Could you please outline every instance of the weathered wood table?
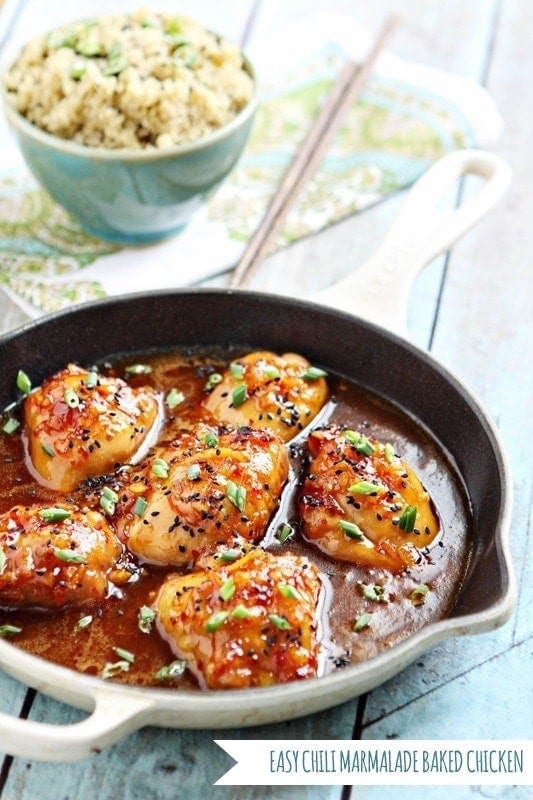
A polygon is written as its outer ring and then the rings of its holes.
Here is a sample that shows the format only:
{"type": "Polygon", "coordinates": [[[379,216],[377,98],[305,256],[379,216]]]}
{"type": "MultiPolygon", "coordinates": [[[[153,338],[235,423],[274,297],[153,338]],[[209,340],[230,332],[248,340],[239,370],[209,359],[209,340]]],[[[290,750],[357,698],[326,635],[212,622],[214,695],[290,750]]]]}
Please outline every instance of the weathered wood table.
{"type": "MultiPolygon", "coordinates": [[[[511,544],[517,573],[519,600],[514,618],[501,630],[478,637],[445,642],[379,689],[344,706],[292,722],[230,734],[250,738],[527,738],[531,733],[532,705],[530,673],[532,563],[528,556],[528,503],[531,485],[531,431],[525,431],[530,418],[526,397],[531,387],[531,351],[527,354],[532,302],[528,260],[533,254],[530,188],[533,183],[533,161],[530,156],[533,95],[531,48],[533,4],[517,0],[404,0],[400,7],[405,21],[393,44],[398,54],[465,75],[485,84],[493,94],[507,124],[498,152],[515,168],[515,181],[504,202],[447,256],[434,262],[419,278],[411,295],[410,332],[415,342],[428,349],[465,380],[491,411],[506,443],[515,477],[516,499],[511,544]]],[[[231,764],[213,742],[216,731],[185,731],[145,728],[106,752],[80,763],[48,765],[5,756],[0,774],[1,800],[36,800],[146,798],[339,798],[420,798],[428,795],[426,787],[353,788],[212,788],[212,784],[231,764]]],[[[252,288],[297,295],[323,287],[351,272],[371,251],[384,234],[402,199],[395,195],[371,210],[350,218],[269,258],[255,280],[252,288]]],[[[393,0],[369,3],[364,0],[337,0],[328,4],[306,0],[220,3],[212,2],[181,2],[176,5],[236,40],[270,36],[289,18],[321,6],[350,13],[373,32],[386,14],[400,6],[393,0]]],[[[0,673],[0,710],[32,719],[66,723],[81,719],[82,713],[47,698],[0,673]]],[[[432,788],[429,795],[437,800],[481,797],[525,799],[530,796],[527,787],[432,788]]],[[[22,324],[26,317],[0,293],[0,333],[22,324]]],[[[38,3],[43,20],[32,19],[32,27],[48,27],[61,17],[61,0],[38,3]]],[[[91,3],[71,3],[68,16],[93,11],[91,3]]],[[[24,18],[15,13],[8,38],[24,18]]],[[[224,286],[226,277],[210,283],[224,286]]]]}

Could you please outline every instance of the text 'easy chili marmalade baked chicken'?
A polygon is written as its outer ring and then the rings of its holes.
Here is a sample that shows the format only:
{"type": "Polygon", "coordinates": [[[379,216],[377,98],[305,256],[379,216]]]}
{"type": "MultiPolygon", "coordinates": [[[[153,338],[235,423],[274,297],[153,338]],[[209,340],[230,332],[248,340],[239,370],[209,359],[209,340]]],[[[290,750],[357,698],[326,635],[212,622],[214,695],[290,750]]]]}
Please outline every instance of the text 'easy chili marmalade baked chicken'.
{"type": "Polygon", "coordinates": [[[121,494],[122,501],[118,508],[118,532],[128,549],[143,561],[161,565],[185,565],[218,545],[241,539],[254,543],[261,538],[278,503],[282,488],[288,476],[289,464],[287,450],[272,431],[242,427],[236,430],[199,423],[195,433],[185,431],[168,445],[155,448],[154,454],[145,460],[143,468],[134,471],[131,481],[121,494]]]}
{"type": "Polygon", "coordinates": [[[41,386],[26,398],[24,410],[26,435],[29,455],[34,469],[49,488],[65,493],[71,491],[86,478],[103,474],[111,470],[118,464],[127,462],[137,451],[156,421],[158,410],[157,398],[149,390],[132,388],[122,380],[88,371],[75,365],[70,366],[45,380],[41,386]]]}
{"type": "Polygon", "coordinates": [[[390,444],[384,445],[355,431],[332,426],[328,429],[313,431],[307,439],[311,461],[301,494],[299,505],[305,536],[332,557],[370,567],[383,567],[395,573],[418,563],[422,557],[420,551],[431,543],[439,531],[439,521],[433,509],[429,495],[412,469],[396,455],[390,444]]]}
{"type": "Polygon", "coordinates": [[[94,510],[81,510],[74,506],[64,504],[60,507],[33,506],[29,507],[17,506],[0,516],[0,606],[60,607],[70,603],[76,605],[105,598],[111,582],[118,584],[128,581],[135,568],[126,562],[121,544],[103,515],[94,510]]]}
{"type": "Polygon", "coordinates": [[[179,658],[183,658],[204,689],[231,689],[264,686],[312,677],[317,674],[319,654],[317,635],[317,609],[321,584],[318,571],[307,559],[287,553],[277,556],[255,547],[235,563],[185,575],[170,575],[161,587],[156,603],[158,629],[179,658]]]}
{"type": "Polygon", "coordinates": [[[284,442],[288,441],[308,425],[324,405],[328,395],[328,390],[323,371],[311,366],[307,360],[299,355],[290,353],[279,356],[269,351],[258,351],[243,356],[235,360],[213,386],[205,402],[205,406],[218,421],[237,427],[242,425],[273,430],[284,442]]]}

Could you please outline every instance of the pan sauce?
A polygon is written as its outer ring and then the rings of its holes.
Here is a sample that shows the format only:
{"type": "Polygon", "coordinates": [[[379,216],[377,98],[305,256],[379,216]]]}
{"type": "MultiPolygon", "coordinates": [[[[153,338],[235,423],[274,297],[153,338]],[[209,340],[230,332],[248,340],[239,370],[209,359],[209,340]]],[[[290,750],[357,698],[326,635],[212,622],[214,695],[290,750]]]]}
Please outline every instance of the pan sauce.
{"type": "MultiPolygon", "coordinates": [[[[393,406],[347,380],[329,374],[330,401],[310,426],[315,427],[330,422],[345,424],[383,442],[390,442],[398,454],[416,470],[435,503],[440,517],[441,533],[430,549],[429,563],[399,575],[335,561],[304,540],[300,533],[296,505],[299,483],[305,468],[305,434],[290,444],[291,462],[295,476],[285,488],[280,505],[261,544],[273,553],[289,551],[309,557],[325,577],[326,594],[321,621],[324,651],[323,672],[365,660],[403,640],[420,627],[450,614],[466,568],[470,546],[468,504],[460,478],[442,449],[421,425],[393,406]],[[390,603],[367,601],[358,590],[357,583],[385,583],[390,603]],[[411,591],[422,583],[431,588],[424,603],[415,607],[410,599],[411,591]],[[292,524],[296,533],[281,546],[276,535],[282,522],[292,524]],[[370,625],[355,633],[354,621],[362,614],[372,614],[370,625]]],[[[125,683],[196,688],[197,684],[187,671],[183,676],[162,682],[154,677],[160,668],[176,659],[170,648],[153,627],[150,633],[143,633],[138,626],[139,607],[152,604],[166,574],[180,570],[146,565],[139,580],[122,587],[122,593],[92,605],[66,608],[55,612],[0,610],[0,623],[18,626],[23,630],[10,639],[11,643],[48,660],[90,674],[99,675],[106,664],[118,661],[114,647],[124,648],[136,656],[128,672],[120,672],[114,679],[125,683]],[[91,613],[94,621],[81,631],[75,627],[80,618],[91,613]]],[[[191,404],[201,398],[207,375],[214,367],[218,372],[246,350],[240,348],[224,353],[218,350],[151,355],[138,355],[103,362],[98,366],[104,374],[123,376],[123,364],[137,362],[151,365],[152,374],[129,377],[131,386],[150,385],[162,393],[177,385],[191,404]]],[[[38,502],[53,505],[66,498],[36,483],[26,468],[21,436],[0,436],[0,514],[16,504],[28,505],[38,502]]],[[[87,503],[88,485],[69,494],[66,499],[87,503]]]]}

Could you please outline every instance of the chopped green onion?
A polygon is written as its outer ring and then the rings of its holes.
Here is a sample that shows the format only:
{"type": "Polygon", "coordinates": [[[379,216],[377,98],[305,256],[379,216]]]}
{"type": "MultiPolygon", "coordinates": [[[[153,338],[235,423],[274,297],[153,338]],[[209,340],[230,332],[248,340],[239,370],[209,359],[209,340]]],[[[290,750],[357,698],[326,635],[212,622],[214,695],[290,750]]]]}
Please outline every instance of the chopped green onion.
{"type": "Polygon", "coordinates": [[[236,362],[232,362],[230,365],[230,373],[233,378],[238,380],[242,380],[244,376],[244,366],[236,362]]]}
{"type": "Polygon", "coordinates": [[[150,633],[152,626],[156,618],[156,612],[151,608],[145,605],[140,607],[138,614],[138,626],[141,631],[142,632],[147,634],[150,633]]]}
{"type": "Polygon", "coordinates": [[[10,417],[3,426],[2,430],[5,434],[10,435],[21,425],[14,417],[10,417]]]}
{"type": "Polygon", "coordinates": [[[72,516],[72,512],[62,508],[54,507],[50,507],[41,509],[38,513],[41,518],[42,519],[48,522],[57,522],[65,520],[72,516]]]}
{"type": "Polygon", "coordinates": [[[209,431],[203,435],[203,440],[206,446],[210,448],[217,447],[219,442],[217,436],[213,432],[209,431]]]}
{"type": "Polygon", "coordinates": [[[98,377],[97,373],[93,371],[89,371],[86,380],[86,387],[90,389],[95,388],[97,385],[98,381],[98,377]]]}
{"type": "Polygon", "coordinates": [[[178,34],[181,30],[181,23],[179,17],[173,17],[168,23],[166,29],[166,33],[171,34],[178,34]]]}
{"type": "Polygon", "coordinates": [[[81,55],[92,57],[101,55],[103,51],[101,44],[94,35],[90,34],[80,37],[75,45],[75,50],[81,55]]]}
{"type": "Polygon", "coordinates": [[[363,613],[357,617],[353,626],[353,631],[358,632],[368,627],[372,617],[372,613],[363,613]]]}
{"type": "Polygon", "coordinates": [[[17,388],[26,395],[30,393],[31,389],[31,381],[29,377],[23,370],[19,370],[17,374],[16,383],[17,388]]]}
{"type": "Polygon", "coordinates": [[[103,496],[111,501],[115,503],[118,502],[119,498],[118,494],[108,486],[104,486],[102,490],[102,496],[103,496]]]}
{"type": "Polygon", "coordinates": [[[51,457],[55,457],[55,452],[52,446],[46,443],[41,443],[41,447],[44,453],[51,457]]]}
{"type": "Polygon", "coordinates": [[[279,589],[281,593],[285,598],[298,600],[302,600],[300,593],[291,585],[279,585],[279,589]]]}
{"type": "Polygon", "coordinates": [[[239,406],[246,401],[247,393],[247,388],[245,383],[241,383],[236,386],[232,393],[232,401],[231,406],[235,408],[239,406]]]}
{"type": "Polygon", "coordinates": [[[380,602],[387,602],[388,600],[385,587],[378,584],[374,585],[360,583],[359,587],[362,594],[364,598],[371,601],[380,602]]]}
{"type": "Polygon", "coordinates": [[[280,375],[280,371],[276,366],[267,364],[263,368],[263,372],[269,380],[279,379],[280,375]]]}
{"type": "Polygon", "coordinates": [[[207,393],[211,392],[215,387],[217,385],[222,382],[223,378],[220,373],[215,372],[210,374],[204,386],[203,391],[207,393]]]}
{"type": "Polygon", "coordinates": [[[349,487],[348,490],[350,492],[362,495],[372,495],[385,492],[387,490],[382,485],[378,485],[367,481],[358,481],[349,487]]]}
{"type": "Polygon", "coordinates": [[[213,632],[220,628],[226,621],[229,615],[230,611],[221,611],[213,614],[206,622],[205,627],[206,632],[213,632]]]}
{"type": "Polygon", "coordinates": [[[422,584],[415,588],[412,592],[410,596],[411,603],[415,606],[424,604],[430,591],[428,585],[422,584]]]}
{"type": "Polygon", "coordinates": [[[246,489],[243,487],[236,484],[232,481],[228,479],[226,487],[226,493],[229,500],[241,513],[244,512],[246,501],[246,489]]]}
{"type": "Polygon", "coordinates": [[[169,474],[169,464],[165,460],[160,458],[156,458],[152,466],[151,471],[155,476],[159,478],[164,479],[168,478],[169,474]]]}
{"type": "Polygon", "coordinates": [[[68,563],[80,564],[85,562],[85,555],[68,549],[64,549],[53,547],[54,554],[57,559],[68,563]]]}
{"type": "Polygon", "coordinates": [[[242,604],[238,604],[231,612],[231,616],[237,619],[244,619],[251,618],[253,615],[251,611],[242,604]]]}
{"type": "Polygon", "coordinates": [[[130,663],[135,663],[135,655],[129,651],[120,647],[113,647],[113,649],[120,658],[130,663]]]}
{"type": "Polygon", "coordinates": [[[122,672],[128,672],[130,668],[130,663],[124,659],[114,663],[107,662],[100,674],[100,677],[104,680],[114,677],[122,672]]]}
{"type": "Polygon", "coordinates": [[[102,74],[107,77],[112,76],[118,75],[125,69],[129,66],[129,62],[126,57],[122,56],[113,59],[109,58],[108,65],[102,68],[102,74]]]}
{"type": "Polygon", "coordinates": [[[173,410],[175,408],[185,400],[185,395],[180,391],[173,387],[168,393],[166,397],[165,402],[169,409],[173,410]]]}
{"type": "Polygon", "coordinates": [[[0,638],[6,638],[19,633],[22,631],[22,628],[9,624],[0,625],[0,638]]]}
{"type": "Polygon", "coordinates": [[[173,678],[178,678],[182,676],[187,666],[187,660],[176,660],[167,665],[165,665],[160,668],[155,675],[155,680],[167,680],[173,678]]]}
{"type": "Polygon", "coordinates": [[[407,533],[413,532],[416,519],[418,512],[417,506],[411,505],[407,505],[399,518],[398,527],[407,533]]]}
{"type": "Polygon", "coordinates": [[[138,497],[134,505],[133,509],[133,513],[139,517],[143,517],[148,506],[148,503],[144,497],[138,497]]]}
{"type": "Polygon", "coordinates": [[[287,523],[283,523],[279,528],[278,539],[281,544],[285,543],[293,534],[294,530],[291,525],[287,523]]]}
{"type": "Polygon", "coordinates": [[[352,430],[345,430],[344,435],[345,439],[360,453],[370,456],[374,452],[374,448],[371,444],[368,439],[357,432],[352,430]]]}
{"type": "Polygon", "coordinates": [[[365,539],[363,532],[360,527],[356,524],[345,520],[339,520],[339,526],[343,531],[349,538],[361,541],[365,539]]]}
{"type": "Polygon", "coordinates": [[[152,367],[148,365],[142,364],[136,364],[125,367],[125,373],[136,375],[144,375],[152,373],[152,367]]]}
{"type": "Polygon", "coordinates": [[[75,626],[76,631],[77,630],[82,630],[86,628],[91,624],[93,620],[93,616],[91,615],[86,615],[78,620],[75,626]]]}
{"type": "Polygon", "coordinates": [[[109,487],[105,485],[101,493],[100,502],[100,507],[109,515],[113,515],[115,512],[116,504],[119,499],[118,494],[109,487]]]}
{"type": "Polygon", "coordinates": [[[79,60],[73,62],[71,67],[70,74],[70,78],[77,81],[81,79],[87,70],[87,65],[83,61],[79,60]]]}
{"type": "Polygon", "coordinates": [[[308,367],[301,377],[305,380],[310,381],[314,381],[320,378],[325,377],[329,374],[327,372],[317,367],[312,366],[308,367]]]}
{"type": "Polygon", "coordinates": [[[229,549],[217,555],[217,559],[224,563],[233,562],[241,556],[241,551],[237,549],[229,549]]]}
{"type": "Polygon", "coordinates": [[[0,576],[4,573],[7,563],[7,558],[3,550],[4,549],[0,549],[0,576]]]}
{"type": "Polygon", "coordinates": [[[386,460],[391,464],[394,463],[395,457],[395,452],[393,446],[389,443],[387,442],[384,447],[384,452],[386,460]]]}
{"type": "Polygon", "coordinates": [[[291,626],[288,620],[284,616],[280,616],[275,614],[270,614],[268,618],[271,623],[276,627],[281,630],[289,630],[291,626]]]}
{"type": "Polygon", "coordinates": [[[219,593],[222,600],[226,601],[232,598],[235,593],[236,587],[233,578],[230,578],[224,582],[220,589],[219,593]]]}
{"type": "Polygon", "coordinates": [[[187,477],[191,480],[196,481],[200,476],[201,472],[201,468],[199,464],[195,463],[190,466],[187,470],[187,477]]]}
{"type": "Polygon", "coordinates": [[[75,408],[79,407],[80,401],[78,394],[72,389],[69,388],[64,391],[63,399],[66,404],[71,408],[75,408]]]}
{"type": "Polygon", "coordinates": [[[49,50],[56,49],[63,47],[74,48],[77,40],[77,35],[70,27],[67,31],[57,30],[52,31],[47,35],[46,45],[49,50]]]}

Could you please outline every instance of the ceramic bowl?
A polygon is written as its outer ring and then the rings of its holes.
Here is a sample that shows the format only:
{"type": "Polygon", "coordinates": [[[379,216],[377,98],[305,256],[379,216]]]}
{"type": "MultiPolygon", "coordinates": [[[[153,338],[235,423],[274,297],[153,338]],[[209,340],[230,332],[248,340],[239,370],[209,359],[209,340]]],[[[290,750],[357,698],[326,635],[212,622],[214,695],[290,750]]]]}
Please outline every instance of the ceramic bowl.
{"type": "MultiPolygon", "coordinates": [[[[85,146],[47,133],[30,122],[13,108],[2,88],[5,113],[11,129],[17,140],[28,167],[50,195],[79,221],[84,230],[91,234],[117,243],[134,245],[158,240],[179,232],[234,167],[247,141],[257,105],[256,91],[247,104],[231,122],[201,139],[163,150],[108,149],[85,146]]],[[[244,58],[245,69],[255,82],[255,74],[250,62],[244,58]]]]}

